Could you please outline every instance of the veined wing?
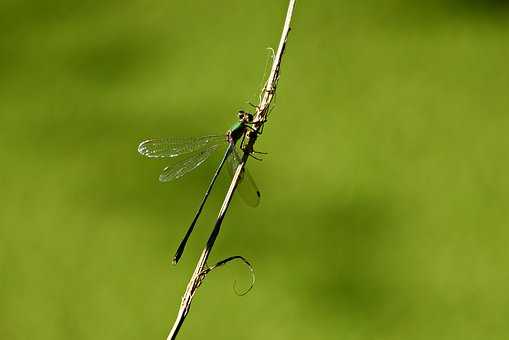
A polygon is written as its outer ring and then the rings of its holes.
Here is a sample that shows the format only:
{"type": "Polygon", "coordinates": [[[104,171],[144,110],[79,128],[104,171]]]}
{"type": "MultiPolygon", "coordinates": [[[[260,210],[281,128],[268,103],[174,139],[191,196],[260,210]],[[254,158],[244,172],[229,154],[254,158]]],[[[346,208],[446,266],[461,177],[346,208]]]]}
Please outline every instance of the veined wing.
{"type": "MultiPolygon", "coordinates": [[[[237,188],[237,190],[247,205],[254,207],[258,206],[260,199],[261,194],[252,177],[248,171],[244,168],[241,174],[241,178],[237,188]]],[[[238,166],[241,160],[241,158],[236,150],[234,149],[231,155],[228,159],[228,167],[227,165],[228,173],[232,179],[238,166]]]]}
{"type": "Polygon", "coordinates": [[[163,169],[163,171],[159,177],[160,182],[166,182],[174,180],[179,178],[198,167],[218,148],[219,144],[213,144],[202,150],[197,151],[194,155],[175,164],[167,167],[163,169]]]}
{"type": "Polygon", "coordinates": [[[143,155],[152,158],[175,157],[184,154],[191,153],[206,147],[214,145],[216,146],[227,141],[225,135],[208,135],[210,136],[194,137],[174,137],[158,139],[152,139],[144,141],[138,146],[138,152],[143,155]]]}

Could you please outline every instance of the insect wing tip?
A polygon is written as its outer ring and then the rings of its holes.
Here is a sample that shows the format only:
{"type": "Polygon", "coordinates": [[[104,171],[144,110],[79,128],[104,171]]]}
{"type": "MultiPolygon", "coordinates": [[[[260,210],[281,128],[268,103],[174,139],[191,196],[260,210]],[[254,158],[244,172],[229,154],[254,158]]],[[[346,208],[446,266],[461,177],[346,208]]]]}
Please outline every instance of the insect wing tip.
{"type": "Polygon", "coordinates": [[[143,141],[139,144],[137,149],[140,154],[146,156],[147,156],[148,152],[148,150],[146,146],[150,141],[151,140],[147,140],[143,141]]]}

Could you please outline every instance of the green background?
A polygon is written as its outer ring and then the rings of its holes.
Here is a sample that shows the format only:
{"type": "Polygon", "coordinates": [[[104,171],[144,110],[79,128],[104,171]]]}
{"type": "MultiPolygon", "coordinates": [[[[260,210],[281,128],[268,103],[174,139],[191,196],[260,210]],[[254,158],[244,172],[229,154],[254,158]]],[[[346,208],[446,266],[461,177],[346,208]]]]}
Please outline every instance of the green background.
{"type": "MultiPolygon", "coordinates": [[[[509,10],[502,1],[301,1],[297,3],[293,29],[284,59],[277,102],[256,148],[269,153],[262,162],[250,161],[248,165],[262,192],[262,203],[254,210],[235,197],[211,257],[211,263],[231,255],[244,255],[254,264],[257,276],[255,288],[245,297],[237,297],[231,288],[234,280],[246,288],[249,278],[247,269],[237,262],[212,273],[198,292],[181,333],[180,339],[507,339],[509,335],[508,168],[509,10]]],[[[164,339],[174,320],[184,289],[207,237],[228,183],[222,177],[178,267],[170,266],[170,258],[193,215],[220,155],[176,183],[160,184],[157,175],[168,162],[145,159],[135,151],[139,142],[150,137],[199,135],[224,132],[236,118],[235,112],[257,98],[268,56],[267,47],[277,45],[287,4],[286,0],[270,1],[38,1],[2,0],[0,7],[0,306],[0,339],[164,339]]]]}

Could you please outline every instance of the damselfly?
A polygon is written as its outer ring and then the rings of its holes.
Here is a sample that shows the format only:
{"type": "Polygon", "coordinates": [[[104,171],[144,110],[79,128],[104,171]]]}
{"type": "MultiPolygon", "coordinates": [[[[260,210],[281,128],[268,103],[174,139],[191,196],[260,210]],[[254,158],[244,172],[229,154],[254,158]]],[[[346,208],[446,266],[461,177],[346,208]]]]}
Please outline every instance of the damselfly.
{"type": "MultiPolygon", "coordinates": [[[[165,167],[159,177],[160,182],[168,182],[179,178],[195,169],[208,159],[218,148],[226,142],[227,146],[224,155],[215,172],[207,189],[199,207],[184,237],[181,241],[173,259],[173,263],[176,264],[182,255],[186,244],[202,211],[207,199],[224,164],[228,163],[227,169],[230,176],[232,177],[240,161],[240,156],[236,145],[238,141],[242,139],[241,144],[253,121],[253,115],[243,111],[239,111],[239,121],[234,124],[224,135],[211,135],[194,138],[175,138],[153,139],[143,141],[138,148],[139,153],[150,158],[171,158],[185,155],[187,157],[173,165],[165,167]]],[[[260,193],[248,172],[245,169],[241,175],[241,182],[239,183],[238,190],[246,203],[251,206],[257,206],[260,198],[260,193]]]]}

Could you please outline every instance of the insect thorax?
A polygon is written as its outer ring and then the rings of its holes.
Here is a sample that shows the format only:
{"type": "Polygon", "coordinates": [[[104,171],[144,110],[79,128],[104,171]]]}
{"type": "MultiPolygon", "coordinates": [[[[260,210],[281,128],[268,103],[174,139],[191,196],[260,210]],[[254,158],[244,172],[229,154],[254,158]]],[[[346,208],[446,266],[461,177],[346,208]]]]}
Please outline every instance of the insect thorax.
{"type": "Polygon", "coordinates": [[[234,142],[235,142],[242,137],[245,131],[246,127],[246,125],[244,123],[239,121],[232,125],[229,131],[228,132],[229,139],[234,142]]]}

